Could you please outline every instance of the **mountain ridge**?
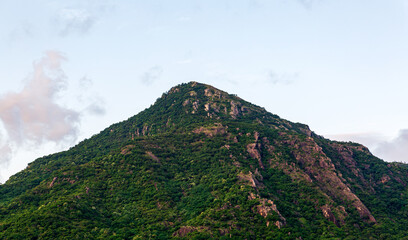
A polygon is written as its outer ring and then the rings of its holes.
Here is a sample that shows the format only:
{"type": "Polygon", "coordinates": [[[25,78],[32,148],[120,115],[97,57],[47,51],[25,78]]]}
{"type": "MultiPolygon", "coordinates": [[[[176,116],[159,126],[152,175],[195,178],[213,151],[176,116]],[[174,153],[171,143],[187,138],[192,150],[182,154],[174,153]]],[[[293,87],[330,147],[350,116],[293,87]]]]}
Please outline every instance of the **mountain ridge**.
{"type": "Polygon", "coordinates": [[[331,141],[312,132],[307,125],[288,121],[238,97],[205,84],[190,82],[173,87],[165,93],[149,108],[126,120],[111,126],[67,151],[43,157],[29,164],[27,168],[9,179],[0,189],[0,238],[9,239],[25,237],[29,234],[36,238],[69,237],[140,239],[153,238],[220,238],[227,237],[255,239],[272,237],[286,239],[342,238],[346,239],[389,238],[404,236],[408,201],[407,178],[408,169],[405,164],[387,163],[373,156],[367,148],[359,144],[331,141]],[[18,227],[28,230],[24,234],[18,227]],[[36,227],[32,224],[23,219],[28,218],[36,227]]]}

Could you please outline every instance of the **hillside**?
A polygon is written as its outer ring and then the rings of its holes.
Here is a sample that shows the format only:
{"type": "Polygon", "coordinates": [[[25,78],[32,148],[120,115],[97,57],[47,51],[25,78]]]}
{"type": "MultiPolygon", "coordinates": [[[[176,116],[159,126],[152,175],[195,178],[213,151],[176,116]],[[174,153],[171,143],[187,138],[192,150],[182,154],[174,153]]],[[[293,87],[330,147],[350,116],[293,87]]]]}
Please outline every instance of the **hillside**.
{"type": "Polygon", "coordinates": [[[404,164],[384,162],[371,154],[368,149],[360,144],[330,141],[312,132],[307,125],[287,121],[238,97],[204,84],[192,82],[174,87],[164,94],[149,108],[125,121],[113,125],[89,139],[83,141],[69,150],[37,159],[24,170],[11,177],[6,183],[0,186],[0,239],[210,239],[408,239],[408,167],[404,164]]]}

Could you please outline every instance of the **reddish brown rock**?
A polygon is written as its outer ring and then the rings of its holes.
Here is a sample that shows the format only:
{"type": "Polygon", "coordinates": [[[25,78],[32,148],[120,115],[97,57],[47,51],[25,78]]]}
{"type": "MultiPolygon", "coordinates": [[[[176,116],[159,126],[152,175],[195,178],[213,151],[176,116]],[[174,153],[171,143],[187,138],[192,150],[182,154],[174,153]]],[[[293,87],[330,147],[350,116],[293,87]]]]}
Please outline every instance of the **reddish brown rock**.
{"type": "Polygon", "coordinates": [[[57,177],[54,177],[52,181],[49,185],[49,188],[52,188],[54,185],[57,179],[57,177]]]}
{"type": "Polygon", "coordinates": [[[259,164],[260,168],[264,169],[264,166],[261,157],[260,151],[259,151],[261,144],[256,143],[252,143],[247,145],[247,151],[251,157],[251,158],[256,159],[257,159],[259,164]]]}
{"type": "Polygon", "coordinates": [[[198,133],[203,133],[209,137],[212,137],[219,134],[225,134],[226,132],[226,128],[221,125],[223,124],[216,124],[213,126],[205,127],[201,127],[194,130],[193,129],[193,133],[200,134],[198,133]]]}

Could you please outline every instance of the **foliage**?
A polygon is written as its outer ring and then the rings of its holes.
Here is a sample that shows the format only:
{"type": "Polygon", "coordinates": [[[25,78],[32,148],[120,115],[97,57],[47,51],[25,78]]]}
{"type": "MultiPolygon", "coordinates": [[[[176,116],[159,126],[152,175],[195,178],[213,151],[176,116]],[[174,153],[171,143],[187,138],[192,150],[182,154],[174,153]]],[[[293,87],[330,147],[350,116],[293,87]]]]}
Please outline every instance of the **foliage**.
{"type": "Polygon", "coordinates": [[[0,186],[0,239],[167,239],[171,238],[192,239],[377,239],[404,239],[408,232],[408,188],[408,167],[404,164],[389,164],[373,156],[358,144],[332,142],[311,132],[306,125],[289,122],[239,98],[203,84],[189,83],[175,87],[158,99],[154,105],[128,120],[113,125],[89,139],[66,151],[38,159],[0,186]],[[370,210],[376,219],[377,223],[370,223],[361,219],[353,204],[333,195],[334,190],[325,188],[311,172],[326,171],[323,166],[309,165],[302,158],[319,159],[326,156],[334,164],[336,173],[370,210]],[[337,221],[333,222],[323,214],[322,209],[328,205],[337,221]],[[323,152],[310,152],[306,146],[314,143],[320,147],[323,152]],[[344,155],[338,149],[348,149],[352,157],[347,164],[344,155]],[[255,153],[250,151],[250,146],[254,146],[255,153]],[[271,210],[274,204],[278,210],[271,210]]]}

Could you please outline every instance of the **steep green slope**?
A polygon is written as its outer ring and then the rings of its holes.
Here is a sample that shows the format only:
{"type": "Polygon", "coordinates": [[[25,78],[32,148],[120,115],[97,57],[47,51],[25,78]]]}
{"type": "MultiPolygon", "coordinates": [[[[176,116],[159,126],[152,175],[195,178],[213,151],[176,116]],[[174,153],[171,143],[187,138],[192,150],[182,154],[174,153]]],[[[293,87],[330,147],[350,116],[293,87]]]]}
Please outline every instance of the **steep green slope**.
{"type": "Polygon", "coordinates": [[[370,154],[366,148],[358,144],[333,142],[316,135],[305,125],[287,121],[239,98],[207,85],[192,82],[174,87],[157,100],[154,105],[128,120],[111,126],[67,151],[37,159],[25,169],[0,186],[0,239],[167,239],[171,238],[198,239],[218,238],[261,239],[402,239],[407,235],[407,194],[408,170],[405,164],[386,163],[370,154]]]}

